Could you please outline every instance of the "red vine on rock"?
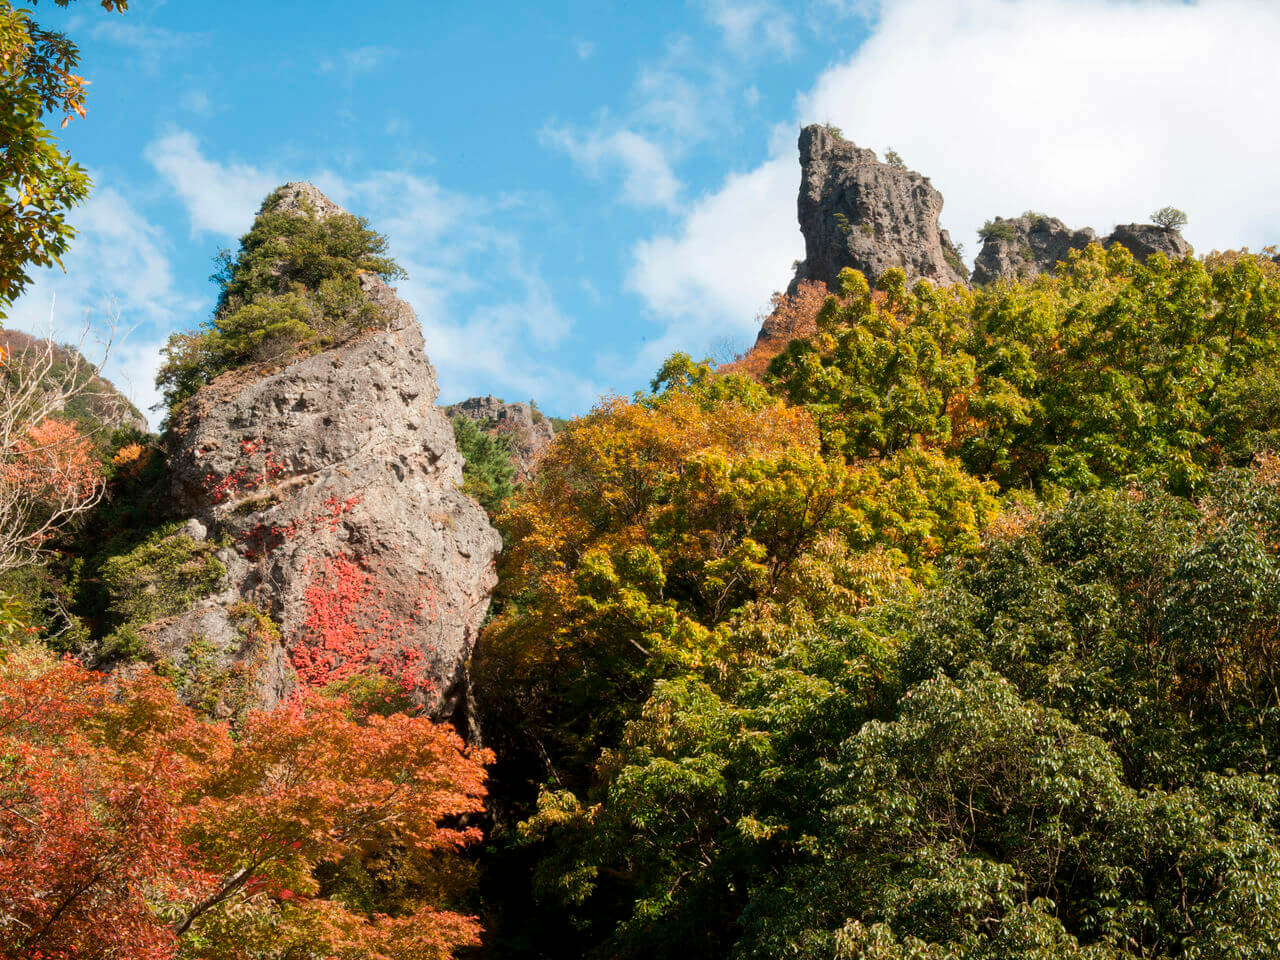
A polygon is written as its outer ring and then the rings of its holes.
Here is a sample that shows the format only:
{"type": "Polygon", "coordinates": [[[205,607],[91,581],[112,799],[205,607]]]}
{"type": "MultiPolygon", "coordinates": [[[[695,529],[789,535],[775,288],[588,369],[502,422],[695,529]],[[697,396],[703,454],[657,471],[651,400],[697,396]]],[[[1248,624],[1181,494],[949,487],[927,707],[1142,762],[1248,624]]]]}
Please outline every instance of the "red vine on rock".
{"type": "Polygon", "coordinates": [[[260,438],[240,442],[241,455],[249,461],[247,465],[232,472],[220,479],[212,472],[207,473],[205,479],[207,493],[214,504],[220,504],[241,494],[267,487],[284,473],[284,465],[276,459],[273,452],[268,449],[264,451],[260,468],[255,468],[253,462],[265,441],[260,438]]]}
{"type": "Polygon", "coordinates": [[[342,499],[331,493],[324,503],[325,511],[316,516],[297,518],[286,524],[259,523],[240,534],[239,538],[244,545],[243,554],[252,561],[294,539],[302,532],[314,532],[324,528],[331,532],[336,532],[345,516],[363,502],[363,496],[358,494],[342,499]]]}
{"type": "Polygon", "coordinates": [[[303,594],[307,612],[300,634],[289,651],[291,662],[304,687],[322,687],[372,669],[394,680],[406,694],[433,689],[422,647],[404,642],[420,624],[434,622],[436,615],[434,594],[423,584],[410,616],[396,620],[383,604],[388,594],[379,575],[370,572],[349,557],[326,558],[321,572],[314,576],[303,594]]]}

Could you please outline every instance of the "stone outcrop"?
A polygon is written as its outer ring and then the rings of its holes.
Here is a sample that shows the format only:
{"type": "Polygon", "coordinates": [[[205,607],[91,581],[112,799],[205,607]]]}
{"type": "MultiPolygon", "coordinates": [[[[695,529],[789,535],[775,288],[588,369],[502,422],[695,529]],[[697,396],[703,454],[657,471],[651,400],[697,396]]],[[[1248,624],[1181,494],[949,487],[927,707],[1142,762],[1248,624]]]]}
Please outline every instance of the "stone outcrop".
{"type": "Polygon", "coordinates": [[[1144,261],[1156,253],[1162,253],[1171,258],[1181,258],[1191,252],[1191,247],[1176,229],[1152,224],[1130,224],[1117,226],[1104,241],[1104,246],[1109,247],[1118,244],[1125,246],[1139,261],[1144,261]]]}
{"type": "Polygon", "coordinates": [[[817,281],[838,289],[837,277],[843,268],[854,268],[873,280],[889,268],[903,268],[909,280],[924,278],[939,284],[964,283],[969,277],[946,231],[938,225],[944,199],[927,178],[900,165],[881,162],[872,150],[860,148],[823,125],[810,125],[800,131],[799,146],[802,176],[798,200],[799,222],[806,246],[806,258],[798,264],[792,290],[805,280],[817,281]]]}
{"type": "MultiPolygon", "coordinates": [[[[178,617],[146,629],[153,651],[177,662],[198,639],[206,656],[252,691],[251,701],[269,706],[288,696],[299,680],[317,683],[345,674],[362,662],[402,681],[435,715],[459,718],[467,703],[465,668],[496,582],[495,559],[502,543],[479,504],[460,492],[462,465],[448,417],[436,406],[437,380],[414,312],[379,277],[360,275],[364,296],[378,308],[383,323],[323,352],[222,374],[193,396],[172,419],[168,442],[175,500],[191,520],[185,529],[221,542],[219,557],[228,568],[223,591],[178,617]]],[[[340,209],[309,184],[282,187],[274,210],[325,217],[340,209]]]]}
{"type": "Polygon", "coordinates": [[[537,463],[550,446],[555,437],[555,430],[549,419],[524,402],[508,403],[489,394],[483,397],[473,397],[444,409],[449,416],[465,416],[473,420],[488,433],[508,437],[511,448],[511,458],[516,470],[516,481],[526,482],[535,472],[537,463]]]}
{"type": "MultiPolygon", "coordinates": [[[[997,217],[988,224],[982,247],[976,259],[972,279],[975,284],[985,284],[1000,280],[1016,280],[1050,272],[1074,250],[1082,249],[1100,239],[1091,228],[1072,230],[1057,218],[1028,213],[1016,218],[997,217]]],[[[1152,224],[1130,224],[1116,227],[1110,235],[1100,240],[1104,246],[1123,245],[1139,260],[1144,261],[1158,251],[1177,259],[1189,253],[1191,248],[1177,230],[1152,224]]]]}
{"type": "Polygon", "coordinates": [[[1083,249],[1098,239],[1093,229],[1071,230],[1058,218],[1031,214],[1014,218],[997,217],[988,224],[982,248],[976,258],[972,278],[975,284],[984,284],[1001,279],[1028,278],[1050,270],[1059,262],[1065,260],[1071,251],[1083,249]]]}

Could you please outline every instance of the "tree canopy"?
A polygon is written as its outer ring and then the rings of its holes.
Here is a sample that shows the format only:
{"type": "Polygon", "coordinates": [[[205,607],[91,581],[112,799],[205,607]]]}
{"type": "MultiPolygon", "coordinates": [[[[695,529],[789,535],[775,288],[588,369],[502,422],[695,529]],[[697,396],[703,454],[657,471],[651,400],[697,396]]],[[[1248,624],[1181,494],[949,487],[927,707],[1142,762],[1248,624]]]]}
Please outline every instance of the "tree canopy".
{"type": "MultiPolygon", "coordinates": [[[[62,114],[61,125],[65,127],[74,116],[85,117],[86,79],[75,72],[79,63],[79,49],[67,34],[40,27],[29,10],[14,6],[10,0],[0,0],[0,141],[5,145],[0,154],[0,316],[29,284],[31,268],[60,265],[74,231],[66,220],[67,211],[87,197],[90,185],[87,172],[59,147],[53,132],[45,122],[47,114],[62,114]]],[[[100,6],[109,12],[125,12],[129,0],[101,0],[100,6]]],[[[67,7],[73,0],[54,0],[58,7],[67,7]]]]}

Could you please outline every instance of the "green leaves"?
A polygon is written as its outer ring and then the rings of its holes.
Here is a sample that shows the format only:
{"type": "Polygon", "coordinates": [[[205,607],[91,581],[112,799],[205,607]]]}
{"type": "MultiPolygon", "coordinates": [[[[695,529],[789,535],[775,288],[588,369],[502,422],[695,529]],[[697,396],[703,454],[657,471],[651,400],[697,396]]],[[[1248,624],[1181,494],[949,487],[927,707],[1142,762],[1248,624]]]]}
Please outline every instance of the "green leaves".
{"type": "Polygon", "coordinates": [[[491,517],[497,516],[515,489],[516,467],[512,461],[510,441],[506,436],[487,433],[471,418],[460,415],[452,418],[453,431],[459,452],[465,459],[463,470],[464,479],[463,490],[472,496],[484,507],[491,517]]]}
{"type": "Polygon", "coordinates": [[[375,273],[389,280],[405,275],[399,266],[386,255],[387,238],[371,230],[366,220],[343,212],[319,218],[275,211],[279,197],[269,196],[250,231],[242,237],[237,254],[222,251],[216,259],[218,268],[211,279],[222,287],[212,319],[198,330],[172,334],[162,353],[165,360],[156,378],[170,417],[187,398],[218,374],[246,363],[280,359],[328,346],[378,322],[378,310],[361,292],[359,273],[375,273]]]}
{"type": "MultiPolygon", "coordinates": [[[[86,171],[61,150],[44,119],[47,112],[64,111],[63,127],[72,115],[84,116],[84,79],[75,74],[80,52],[66,35],[41,28],[26,9],[16,9],[6,0],[0,3],[0,141],[5,145],[0,154],[0,315],[27,288],[32,268],[59,265],[75,232],[65,220],[68,211],[87,197],[90,185],[86,171]]],[[[125,10],[126,2],[108,0],[101,5],[108,10],[125,10]]]]}
{"type": "MultiPolygon", "coordinates": [[[[608,955],[991,958],[1266,957],[1280,930],[1279,712],[1274,650],[1280,505],[1273,468],[1215,475],[1212,498],[1194,505],[1152,488],[1079,496],[1059,507],[1010,517],[924,594],[831,617],[812,599],[816,619],[792,619],[778,632],[735,620],[728,644],[770,636],[769,654],[718,676],[661,680],[615,747],[602,753],[588,801],[575,801],[572,831],[538,833],[555,853],[544,864],[546,878],[573,877],[580,918],[600,920],[597,938],[608,955]]],[[[792,589],[831,594],[834,581],[806,572],[792,589]]],[[[833,567],[855,556],[831,550],[810,555],[833,567]]]]}
{"type": "Polygon", "coordinates": [[[845,279],[850,303],[823,311],[817,335],[793,343],[769,368],[783,396],[810,409],[822,431],[824,446],[852,458],[884,457],[911,447],[937,448],[957,456],[969,470],[1008,489],[1027,486],[1081,490],[1151,479],[1185,495],[1200,489],[1209,471],[1226,463],[1242,463],[1270,440],[1277,403],[1274,372],[1280,359],[1280,284],[1274,266],[1248,254],[1203,261],[1155,256],[1140,266],[1124,248],[1092,248],[1073,255],[1057,275],[1026,284],[1001,284],[976,292],[919,285],[909,292],[900,273],[887,271],[873,293],[859,276],[845,279]]]}

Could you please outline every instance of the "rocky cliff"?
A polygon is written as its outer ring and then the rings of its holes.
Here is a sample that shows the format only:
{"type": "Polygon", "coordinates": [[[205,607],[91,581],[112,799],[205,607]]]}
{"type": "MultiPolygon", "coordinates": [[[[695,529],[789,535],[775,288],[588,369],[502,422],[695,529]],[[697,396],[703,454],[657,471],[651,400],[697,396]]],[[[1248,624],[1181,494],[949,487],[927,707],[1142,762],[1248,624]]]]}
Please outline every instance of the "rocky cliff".
{"type": "Polygon", "coordinates": [[[882,163],[873,151],[860,148],[823,125],[810,125],[800,131],[799,148],[802,173],[797,212],[806,250],[805,259],[798,264],[792,290],[802,281],[817,281],[835,289],[840,271],[848,266],[873,279],[891,267],[903,268],[909,280],[925,278],[943,285],[967,281],[967,272],[946,231],[938,226],[943,199],[927,178],[898,164],[882,163]]]}
{"type": "MultiPolygon", "coordinates": [[[[977,284],[1031,277],[1051,270],[1073,250],[1082,249],[1100,238],[1090,227],[1072,231],[1058,218],[1028,213],[1016,218],[997,217],[984,228],[983,245],[976,259],[972,279],[977,284]]],[[[1130,224],[1116,227],[1111,234],[1101,240],[1104,246],[1122,245],[1143,262],[1157,251],[1172,257],[1181,257],[1190,252],[1190,247],[1177,230],[1152,224],[1130,224]]]]}
{"type": "Polygon", "coordinates": [[[1104,246],[1109,247],[1118,244],[1125,246],[1137,259],[1144,261],[1156,253],[1162,253],[1171,258],[1180,258],[1191,253],[1191,247],[1176,229],[1149,224],[1131,224],[1117,226],[1104,241],[1104,246]]]}
{"type": "MultiPolygon", "coordinates": [[[[215,541],[228,572],[221,592],[177,617],[146,629],[152,651],[176,663],[190,661],[193,649],[253,702],[270,705],[282,700],[300,681],[318,686],[376,669],[439,716],[455,716],[466,701],[466,664],[496,581],[494,561],[502,543],[478,504],[460,492],[462,464],[448,419],[436,405],[436,380],[414,312],[379,277],[362,273],[360,287],[382,322],[323,352],[225,372],[199,391],[173,417],[167,440],[176,502],[192,518],[185,530],[195,538],[215,541]]],[[[326,216],[339,209],[310,185],[290,184],[280,190],[281,208],[299,216],[326,216]]],[[[235,709],[228,692],[214,712],[235,709]]]]}
{"type": "Polygon", "coordinates": [[[449,416],[465,416],[473,420],[487,433],[507,437],[511,446],[511,458],[516,470],[516,482],[526,482],[535,471],[537,462],[547,451],[555,437],[555,430],[549,419],[525,403],[506,403],[501,399],[491,395],[483,397],[473,397],[444,409],[449,416]]]}

